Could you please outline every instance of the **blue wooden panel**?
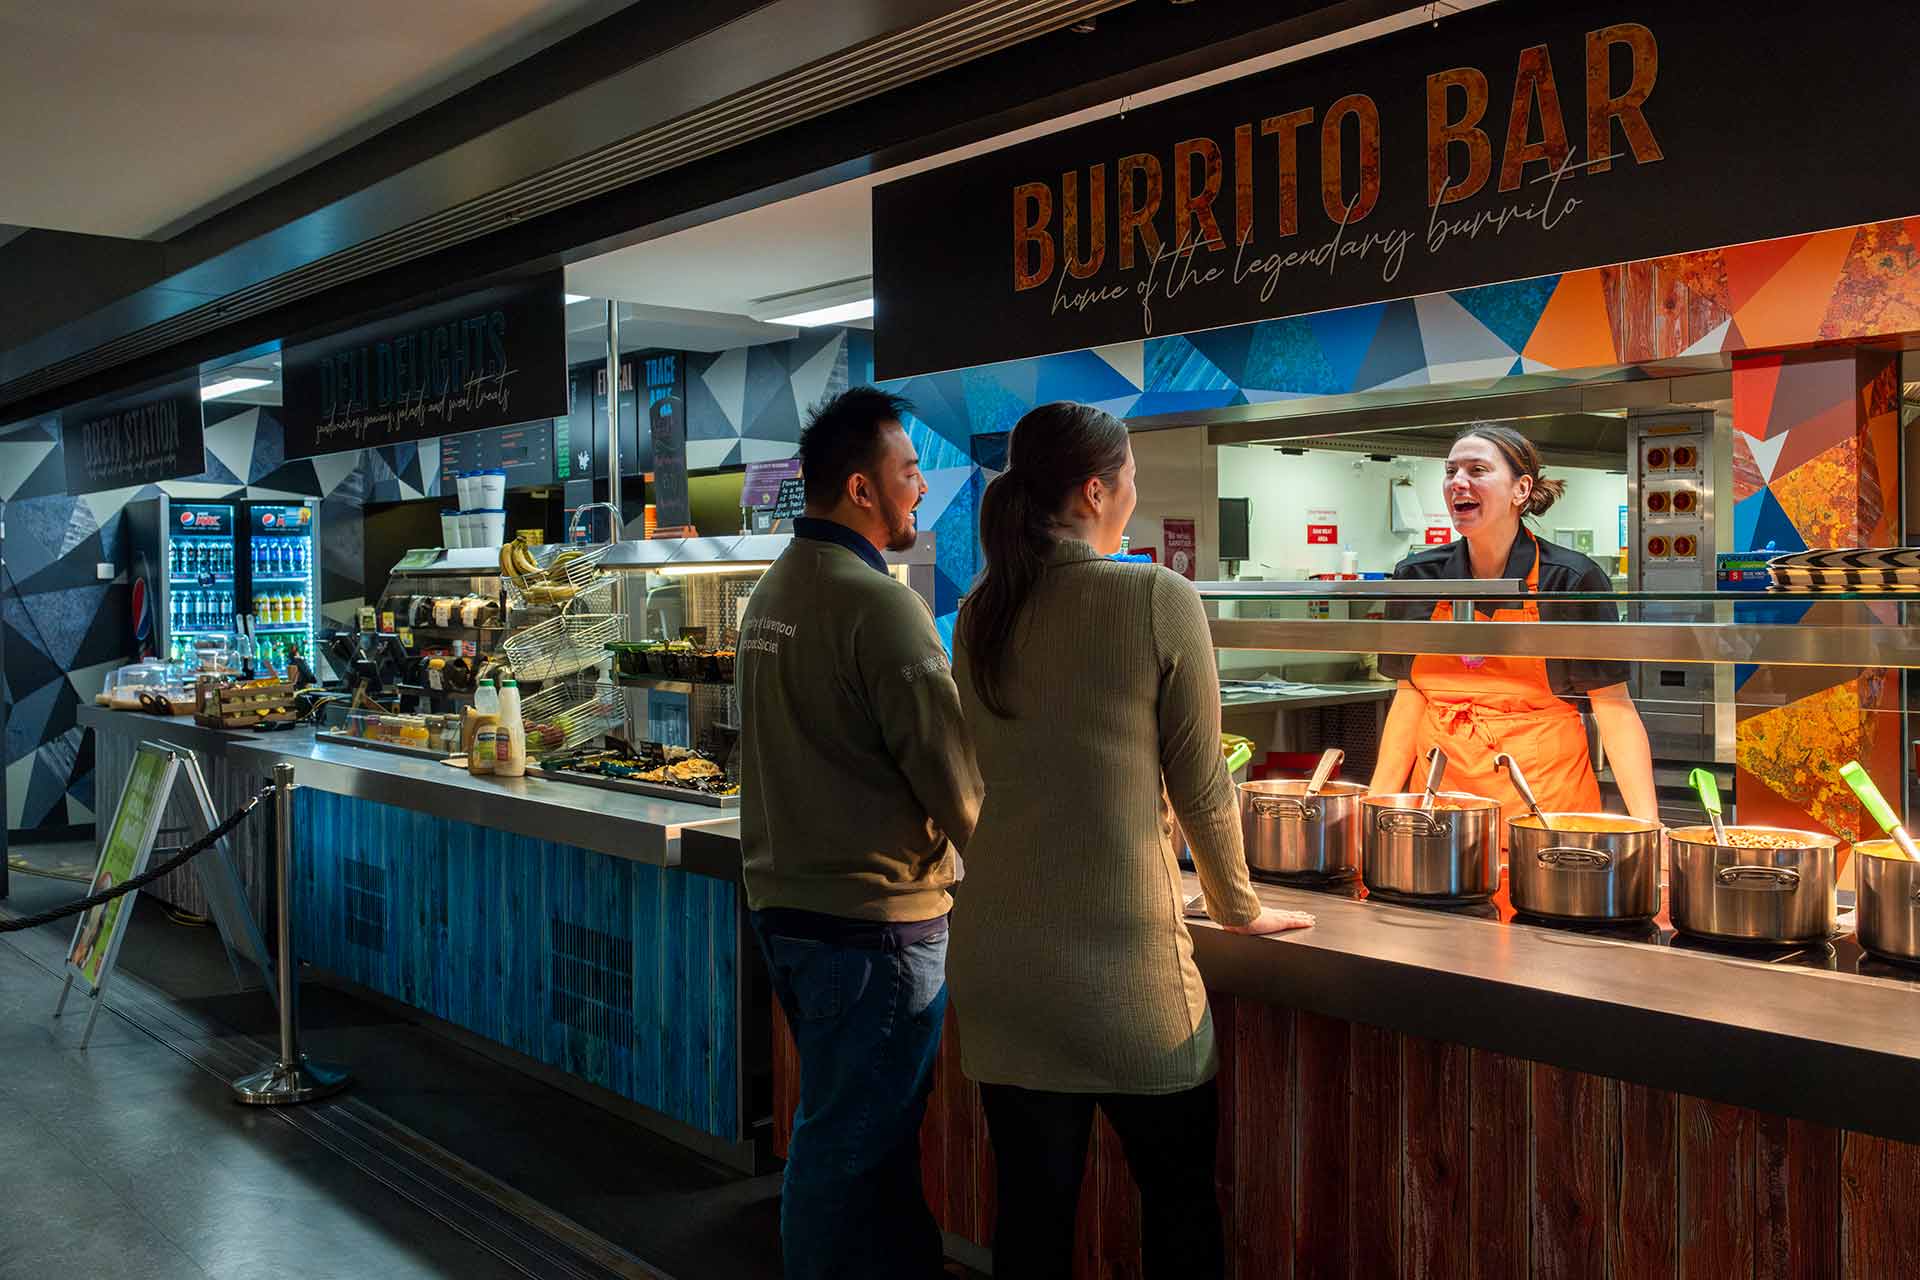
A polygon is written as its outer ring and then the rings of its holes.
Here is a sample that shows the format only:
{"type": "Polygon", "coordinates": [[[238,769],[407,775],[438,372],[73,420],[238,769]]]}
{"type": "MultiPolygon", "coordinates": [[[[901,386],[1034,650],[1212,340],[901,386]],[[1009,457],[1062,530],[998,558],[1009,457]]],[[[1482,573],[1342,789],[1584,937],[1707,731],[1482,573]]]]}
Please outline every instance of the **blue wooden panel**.
{"type": "Polygon", "coordinates": [[[303,788],[296,793],[296,945],[302,959],[732,1142],[743,1139],[738,1101],[737,894],[726,882],[303,788]]]}

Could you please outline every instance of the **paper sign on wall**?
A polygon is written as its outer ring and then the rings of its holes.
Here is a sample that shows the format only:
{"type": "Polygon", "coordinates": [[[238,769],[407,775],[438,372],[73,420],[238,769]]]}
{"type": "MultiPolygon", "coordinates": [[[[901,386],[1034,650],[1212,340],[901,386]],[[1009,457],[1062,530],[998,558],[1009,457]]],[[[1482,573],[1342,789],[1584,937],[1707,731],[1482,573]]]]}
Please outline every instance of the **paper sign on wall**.
{"type": "Polygon", "coordinates": [[[1447,545],[1452,541],[1453,531],[1451,526],[1427,526],[1425,533],[1425,545],[1447,545]]]}
{"type": "Polygon", "coordinates": [[[1307,513],[1306,534],[1307,545],[1338,545],[1338,511],[1330,509],[1309,509],[1307,513]]]}
{"type": "Polygon", "coordinates": [[[1170,519],[1163,519],[1163,539],[1166,549],[1166,566],[1192,581],[1196,576],[1196,542],[1195,521],[1191,519],[1170,519]]]}

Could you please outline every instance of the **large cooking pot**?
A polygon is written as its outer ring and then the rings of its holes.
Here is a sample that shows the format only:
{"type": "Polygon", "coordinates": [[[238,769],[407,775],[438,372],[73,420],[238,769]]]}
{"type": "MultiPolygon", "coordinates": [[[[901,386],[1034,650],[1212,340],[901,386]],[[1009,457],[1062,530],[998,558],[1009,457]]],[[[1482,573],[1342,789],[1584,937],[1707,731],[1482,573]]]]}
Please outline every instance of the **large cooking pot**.
{"type": "Polygon", "coordinates": [[[1406,898],[1472,901],[1488,899],[1498,887],[1498,845],[1500,806],[1495,800],[1465,793],[1439,792],[1428,809],[1425,792],[1365,796],[1363,800],[1364,853],[1361,876],[1370,893],[1406,898]]]}
{"type": "Polygon", "coordinates": [[[1711,826],[1678,828],[1669,833],[1671,917],[1676,929],[1695,936],[1742,943],[1779,944],[1825,940],[1834,933],[1837,920],[1835,891],[1837,838],[1827,834],[1759,826],[1727,826],[1727,844],[1717,844],[1711,826]]]}
{"type": "Polygon", "coordinates": [[[1362,848],[1360,801],[1368,788],[1356,783],[1327,782],[1317,796],[1306,796],[1307,780],[1274,779],[1240,783],[1240,815],[1247,861],[1252,870],[1276,875],[1339,876],[1358,870],[1362,848]]]}
{"type": "Polygon", "coordinates": [[[1861,946],[1876,957],[1909,963],[1920,963],[1920,864],[1901,856],[1890,840],[1875,840],[1856,844],[1857,912],[1856,931],[1861,946]]]}
{"type": "Polygon", "coordinates": [[[1588,921],[1626,921],[1652,918],[1660,910],[1660,872],[1663,830],[1659,824],[1616,814],[1546,813],[1551,829],[1530,814],[1508,821],[1508,893],[1516,911],[1544,917],[1588,921]]]}

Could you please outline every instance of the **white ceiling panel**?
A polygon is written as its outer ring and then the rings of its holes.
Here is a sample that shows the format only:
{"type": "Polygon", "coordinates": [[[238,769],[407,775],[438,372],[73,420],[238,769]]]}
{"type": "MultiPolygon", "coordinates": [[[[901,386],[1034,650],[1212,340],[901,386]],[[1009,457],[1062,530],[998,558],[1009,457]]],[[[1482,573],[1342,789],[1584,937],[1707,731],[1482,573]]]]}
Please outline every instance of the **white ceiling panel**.
{"type": "Polygon", "coordinates": [[[0,174],[0,223],[133,238],[151,237],[265,179],[285,177],[620,8],[624,0],[374,0],[250,0],[0,0],[0,174]]]}

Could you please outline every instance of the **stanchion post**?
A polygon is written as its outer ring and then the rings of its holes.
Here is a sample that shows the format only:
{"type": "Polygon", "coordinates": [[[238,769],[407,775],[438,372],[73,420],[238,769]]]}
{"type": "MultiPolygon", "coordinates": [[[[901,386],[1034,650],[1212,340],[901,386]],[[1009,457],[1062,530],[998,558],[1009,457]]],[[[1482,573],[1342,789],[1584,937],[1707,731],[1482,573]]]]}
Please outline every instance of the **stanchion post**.
{"type": "Polygon", "coordinates": [[[346,1088],[352,1079],[344,1068],[309,1061],[298,1045],[298,984],[294,952],[291,902],[292,870],[292,806],[294,766],[281,761],[273,766],[276,897],[276,981],[279,999],[279,1053],[275,1065],[231,1083],[236,1100],[250,1105],[286,1105],[328,1097],[346,1088]]]}

